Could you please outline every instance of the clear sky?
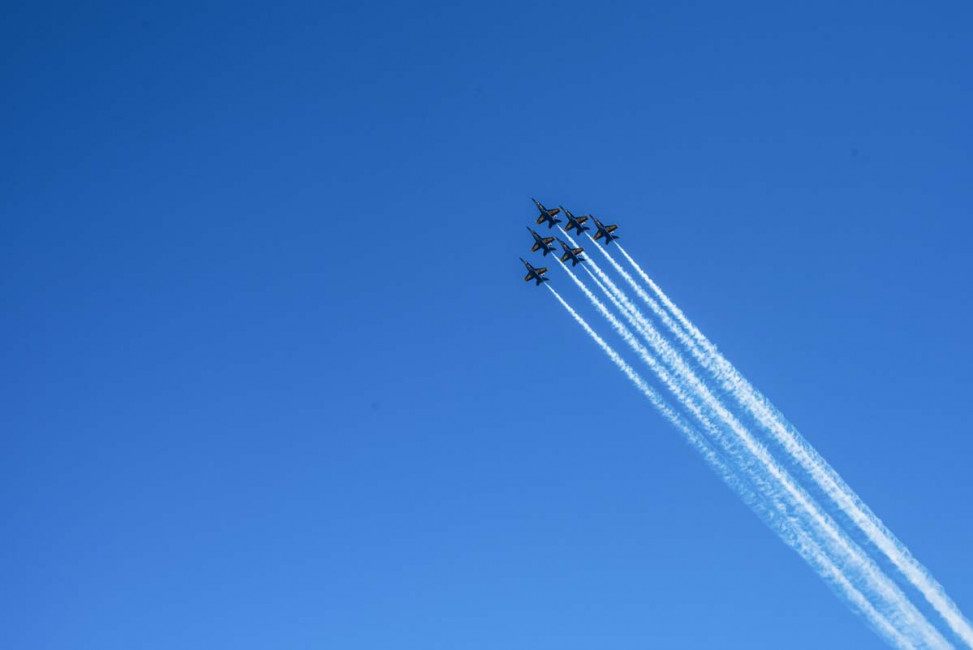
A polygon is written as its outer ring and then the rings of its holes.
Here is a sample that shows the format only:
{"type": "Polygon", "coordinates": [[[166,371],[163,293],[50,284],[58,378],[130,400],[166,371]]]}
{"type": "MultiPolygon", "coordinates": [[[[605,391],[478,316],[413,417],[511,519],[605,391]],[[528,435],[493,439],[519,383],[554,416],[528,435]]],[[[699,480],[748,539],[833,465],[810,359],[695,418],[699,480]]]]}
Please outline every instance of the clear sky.
{"type": "MultiPolygon", "coordinates": [[[[0,441],[1,647],[46,649],[303,648],[379,649],[876,648],[881,641],[701,463],[547,293],[522,282],[533,197],[619,223],[624,244],[711,339],[796,425],[938,578],[968,616],[973,610],[973,428],[970,424],[973,200],[973,12],[968,3],[847,2],[791,3],[366,3],[358,2],[42,3],[15,1],[0,12],[0,441]]],[[[578,307],[583,300],[557,268],[551,280],[578,307]]]]}

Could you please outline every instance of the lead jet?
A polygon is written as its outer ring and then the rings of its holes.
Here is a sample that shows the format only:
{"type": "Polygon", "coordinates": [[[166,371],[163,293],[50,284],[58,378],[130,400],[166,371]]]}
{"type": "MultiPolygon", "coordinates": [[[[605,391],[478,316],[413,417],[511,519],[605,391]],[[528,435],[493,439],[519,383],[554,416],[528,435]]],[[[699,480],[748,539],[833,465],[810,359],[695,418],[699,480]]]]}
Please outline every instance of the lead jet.
{"type": "Polygon", "coordinates": [[[547,209],[535,199],[530,199],[534,202],[540,213],[536,221],[537,224],[542,224],[546,222],[550,228],[559,223],[561,223],[561,219],[556,219],[555,216],[561,211],[560,208],[547,209]]]}
{"type": "Polygon", "coordinates": [[[579,263],[587,261],[586,259],[580,255],[585,249],[582,247],[572,248],[565,242],[558,238],[558,241],[561,245],[565,253],[560,258],[562,262],[567,262],[569,259],[572,263],[572,268],[579,263]]]}
{"type": "Polygon", "coordinates": [[[611,234],[617,229],[618,225],[611,225],[605,226],[596,218],[592,217],[597,229],[594,239],[596,241],[604,236],[606,246],[610,244],[614,240],[619,238],[618,236],[611,234]]]}
{"type": "Polygon", "coordinates": [[[569,234],[572,228],[577,229],[577,235],[582,235],[585,231],[590,230],[590,227],[581,225],[588,220],[589,216],[585,215],[586,216],[575,217],[569,210],[561,208],[567,220],[567,224],[564,230],[569,234]]]}
{"type": "Polygon", "coordinates": [[[535,279],[537,286],[551,279],[542,277],[548,270],[546,267],[536,268],[522,258],[519,260],[524,264],[527,269],[527,274],[524,279],[525,283],[535,279]]]}
{"type": "Polygon", "coordinates": [[[528,231],[533,235],[535,242],[531,249],[532,253],[542,249],[544,257],[550,252],[556,251],[550,243],[554,241],[555,237],[543,238],[534,231],[528,227],[528,231]]]}

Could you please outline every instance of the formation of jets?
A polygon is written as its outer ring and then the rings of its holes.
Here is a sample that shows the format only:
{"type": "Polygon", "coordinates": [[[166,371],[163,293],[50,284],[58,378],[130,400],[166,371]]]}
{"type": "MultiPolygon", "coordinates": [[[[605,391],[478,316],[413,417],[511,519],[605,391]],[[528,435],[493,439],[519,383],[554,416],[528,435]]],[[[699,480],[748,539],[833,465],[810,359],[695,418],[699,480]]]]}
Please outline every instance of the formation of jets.
{"type": "MultiPolygon", "coordinates": [[[[539,212],[536,222],[539,225],[547,224],[549,230],[565,221],[555,217],[562,212],[567,221],[566,225],[560,228],[568,237],[573,229],[579,237],[592,227],[584,225],[590,218],[595,226],[593,240],[597,242],[603,238],[606,246],[619,237],[614,233],[618,225],[606,225],[591,215],[576,216],[563,207],[547,208],[535,199],[531,199],[539,212]]],[[[570,261],[573,268],[580,263],[585,262],[586,258],[581,255],[584,251],[584,247],[573,247],[558,237],[543,237],[528,226],[534,242],[531,248],[532,252],[542,251],[543,256],[555,251],[553,244],[556,238],[563,250],[560,260],[565,263],[570,261]]],[[[537,286],[550,279],[542,276],[548,272],[548,267],[536,268],[521,257],[521,261],[528,271],[523,281],[527,282],[534,280],[537,286]]]]}

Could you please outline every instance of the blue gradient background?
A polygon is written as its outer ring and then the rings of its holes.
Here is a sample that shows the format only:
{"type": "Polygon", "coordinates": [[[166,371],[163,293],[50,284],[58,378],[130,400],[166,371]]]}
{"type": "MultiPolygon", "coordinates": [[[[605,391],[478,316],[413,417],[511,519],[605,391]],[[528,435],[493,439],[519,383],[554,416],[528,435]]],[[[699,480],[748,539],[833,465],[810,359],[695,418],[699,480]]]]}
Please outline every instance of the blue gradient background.
{"type": "MultiPolygon", "coordinates": [[[[547,294],[521,282],[532,197],[621,223],[622,242],[731,360],[778,405],[969,612],[973,607],[970,299],[973,186],[973,48],[970,4],[858,3],[600,3],[7,3],[0,19],[0,306],[0,468],[2,648],[309,648],[876,648],[882,643],[712,475],[547,294]]],[[[553,269],[553,282],[578,306],[584,299],[553,269]]]]}

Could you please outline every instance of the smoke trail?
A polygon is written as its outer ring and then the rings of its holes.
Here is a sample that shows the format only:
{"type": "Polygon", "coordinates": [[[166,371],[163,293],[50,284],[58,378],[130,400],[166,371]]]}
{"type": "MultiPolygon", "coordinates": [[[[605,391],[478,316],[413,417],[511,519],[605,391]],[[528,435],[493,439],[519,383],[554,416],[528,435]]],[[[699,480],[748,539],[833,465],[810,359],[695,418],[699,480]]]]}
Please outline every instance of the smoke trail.
{"type": "MultiPolygon", "coordinates": [[[[939,614],[955,634],[969,647],[973,647],[973,627],[934,577],[895,536],[850,487],[770,401],[751,385],[669,298],[622,247],[618,246],[619,251],[668,311],[658,310],[658,304],[637,287],[636,292],[690,350],[698,361],[713,374],[723,389],[731,393],[741,406],[757,420],[788,453],[797,464],[808,473],[821,489],[864,533],[869,541],[879,549],[939,614]],[[668,316],[669,312],[678,322],[678,326],[668,316]]],[[[637,286],[630,276],[622,270],[622,275],[632,286],[637,286]]],[[[617,269],[621,270],[608,253],[599,247],[617,269]]]]}
{"type": "Polygon", "coordinates": [[[825,579],[839,595],[844,597],[872,626],[891,645],[904,649],[913,647],[909,640],[893,627],[831,561],[807,534],[796,520],[789,518],[783,510],[778,511],[783,517],[777,518],[747,484],[719,456],[704,438],[624,361],[550,285],[546,286],[559,302],[646,398],[661,412],[663,416],[681,432],[689,444],[700,453],[717,475],[789,545],[825,579]]]}
{"type": "Polygon", "coordinates": [[[648,352],[634,337],[628,329],[618,321],[564,263],[558,262],[598,310],[672,392],[680,403],[684,405],[742,466],[751,472],[751,480],[759,480],[761,470],[752,468],[752,461],[756,461],[770,479],[764,490],[774,498],[796,503],[810,518],[809,523],[823,535],[835,552],[845,557],[849,567],[860,573],[865,581],[878,597],[885,599],[891,617],[910,634],[921,647],[949,647],[948,643],[929,623],[905,596],[857,546],[845,536],[827,514],[821,512],[811,498],[729,412],[714,397],[647,321],[640,322],[602,285],[594,280],[637,329],[651,340],[654,349],[689,382],[694,391],[743,444],[744,450],[738,450],[709,419],[675,379],[648,352]]]}
{"type": "MultiPolygon", "coordinates": [[[[591,269],[593,269],[601,283],[608,287],[613,295],[624,305],[625,309],[620,309],[624,314],[626,310],[639,322],[648,322],[646,318],[640,311],[614,283],[608,276],[597,264],[593,259],[587,257],[587,265],[582,266],[591,276],[591,269]]],[[[564,229],[559,226],[559,228],[574,248],[577,247],[577,243],[564,229]]]]}
{"type": "MultiPolygon", "coordinates": [[[[658,318],[669,328],[681,343],[689,349],[697,360],[702,364],[703,353],[694,337],[687,335],[683,328],[674,322],[669,313],[664,309],[652,298],[644,290],[614,259],[598,242],[588,235],[589,240],[596,246],[599,251],[608,261],[616,272],[623,277],[629,285],[658,318]]],[[[656,286],[650,279],[651,286],[656,286]]],[[[616,244],[620,250],[621,246],[616,244]]]]}

